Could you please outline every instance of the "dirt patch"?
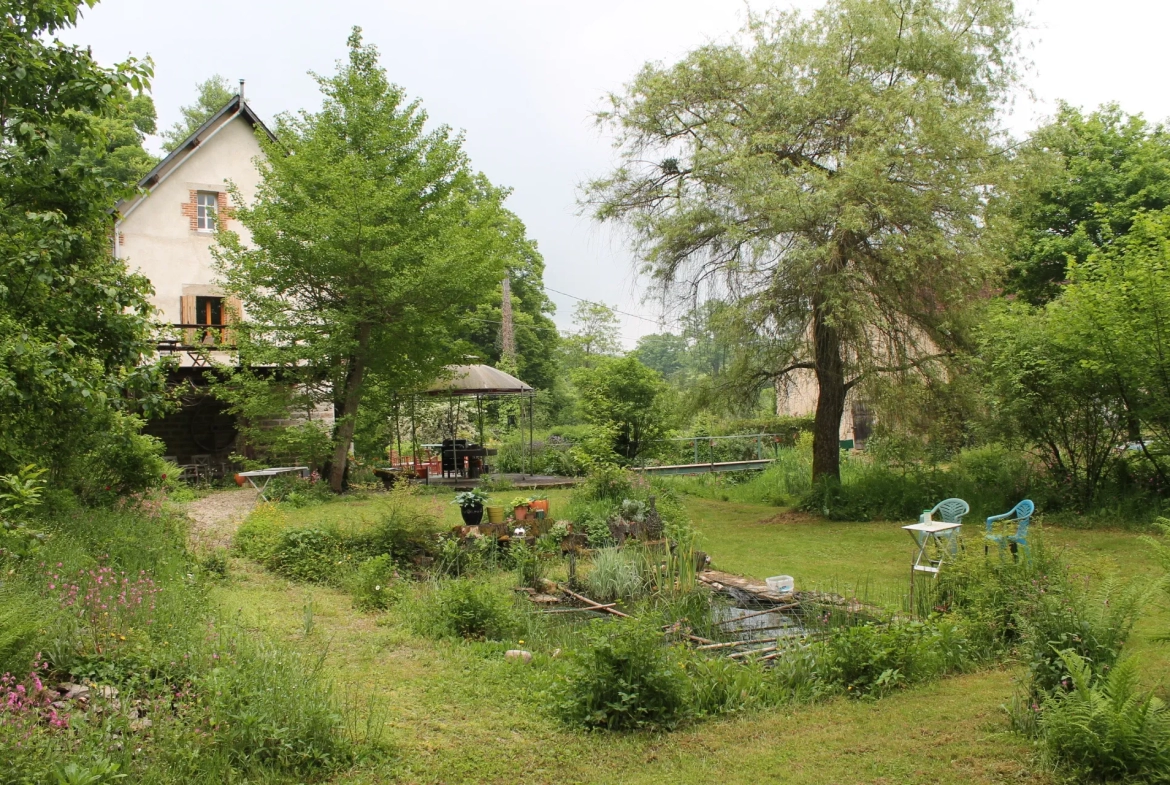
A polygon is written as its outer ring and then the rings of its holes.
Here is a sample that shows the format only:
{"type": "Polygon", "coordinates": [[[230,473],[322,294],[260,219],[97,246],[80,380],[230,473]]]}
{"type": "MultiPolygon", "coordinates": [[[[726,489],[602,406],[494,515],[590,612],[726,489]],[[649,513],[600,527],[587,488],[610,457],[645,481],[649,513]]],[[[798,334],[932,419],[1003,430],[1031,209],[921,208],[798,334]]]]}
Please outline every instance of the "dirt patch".
{"type": "Polygon", "coordinates": [[[232,538],[239,525],[255,506],[258,493],[252,487],[215,492],[189,503],[185,509],[192,521],[190,536],[193,549],[199,552],[229,547],[232,538]]]}
{"type": "Polygon", "coordinates": [[[821,517],[810,513],[792,510],[789,510],[759,521],[759,525],[784,524],[808,524],[823,521],[821,517]]]}

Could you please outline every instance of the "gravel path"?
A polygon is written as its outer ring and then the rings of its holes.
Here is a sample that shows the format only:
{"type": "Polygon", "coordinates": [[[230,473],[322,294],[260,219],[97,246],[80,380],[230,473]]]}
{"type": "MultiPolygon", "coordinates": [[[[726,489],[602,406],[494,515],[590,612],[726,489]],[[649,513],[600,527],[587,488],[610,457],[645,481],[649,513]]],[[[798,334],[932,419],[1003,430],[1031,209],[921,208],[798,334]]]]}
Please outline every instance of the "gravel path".
{"type": "Polygon", "coordinates": [[[203,551],[227,548],[239,524],[254,508],[258,494],[254,488],[242,488],[215,492],[187,504],[186,510],[192,521],[190,533],[193,548],[197,551],[203,551]]]}

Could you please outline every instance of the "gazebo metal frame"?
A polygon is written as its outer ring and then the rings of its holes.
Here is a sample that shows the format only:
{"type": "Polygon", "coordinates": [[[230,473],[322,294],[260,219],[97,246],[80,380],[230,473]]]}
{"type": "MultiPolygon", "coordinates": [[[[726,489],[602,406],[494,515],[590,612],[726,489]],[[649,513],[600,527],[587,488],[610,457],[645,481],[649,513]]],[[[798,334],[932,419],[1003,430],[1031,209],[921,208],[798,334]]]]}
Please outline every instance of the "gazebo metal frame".
{"type": "MultiPolygon", "coordinates": [[[[526,473],[531,473],[534,439],[534,415],[535,389],[518,379],[498,369],[481,364],[447,366],[448,375],[432,384],[427,390],[411,393],[411,442],[413,459],[417,467],[419,461],[416,410],[419,397],[437,398],[446,397],[448,401],[448,426],[451,439],[456,439],[456,411],[463,399],[475,397],[480,446],[484,444],[485,438],[483,403],[485,399],[497,399],[507,397],[518,397],[521,402],[521,434],[523,430],[524,400],[528,402],[528,443],[525,458],[526,473]]],[[[401,456],[401,434],[397,415],[395,425],[399,453],[401,456]]],[[[395,413],[399,414],[397,401],[395,413]]]]}

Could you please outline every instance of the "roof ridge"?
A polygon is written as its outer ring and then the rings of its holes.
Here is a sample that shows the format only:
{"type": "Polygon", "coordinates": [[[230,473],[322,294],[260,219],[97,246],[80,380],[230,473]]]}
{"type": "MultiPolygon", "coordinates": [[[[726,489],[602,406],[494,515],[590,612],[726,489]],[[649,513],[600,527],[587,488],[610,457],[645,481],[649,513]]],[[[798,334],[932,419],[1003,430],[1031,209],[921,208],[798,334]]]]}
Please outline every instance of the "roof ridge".
{"type": "Polygon", "coordinates": [[[261,128],[274,143],[278,139],[246,101],[241,101],[241,95],[237,93],[231,97],[225,105],[206,120],[138,181],[139,194],[118,203],[116,210],[120,213],[129,205],[138,203],[147,196],[158,182],[162,173],[169,169],[177,168],[184,162],[187,155],[200,145],[202,134],[214,127],[218,128],[233,118],[229,116],[223,123],[218,122],[227,115],[241,116],[248,120],[252,126],[261,128]],[[169,165],[177,161],[173,168],[169,165]]]}

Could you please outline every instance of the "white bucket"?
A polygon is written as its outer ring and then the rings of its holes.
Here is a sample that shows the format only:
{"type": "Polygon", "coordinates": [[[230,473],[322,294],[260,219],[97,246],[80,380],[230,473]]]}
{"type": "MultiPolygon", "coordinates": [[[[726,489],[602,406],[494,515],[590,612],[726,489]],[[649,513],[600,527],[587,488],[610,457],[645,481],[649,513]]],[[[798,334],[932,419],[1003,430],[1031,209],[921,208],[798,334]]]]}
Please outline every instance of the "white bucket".
{"type": "Polygon", "coordinates": [[[766,582],[770,590],[778,593],[785,594],[794,592],[794,577],[787,575],[780,575],[766,578],[766,582]]]}

